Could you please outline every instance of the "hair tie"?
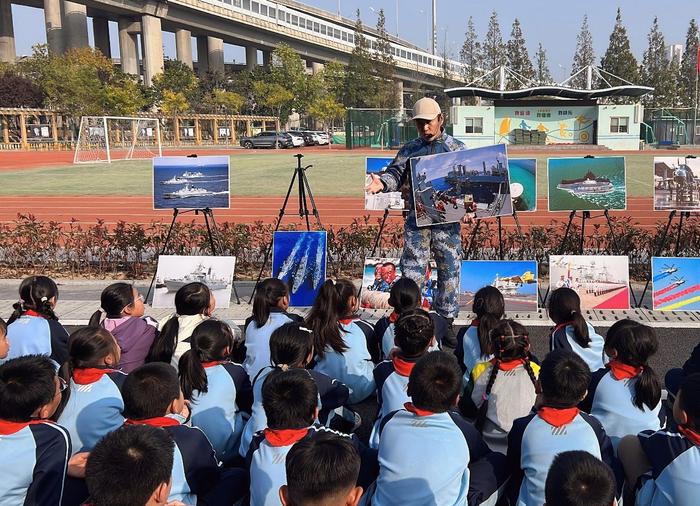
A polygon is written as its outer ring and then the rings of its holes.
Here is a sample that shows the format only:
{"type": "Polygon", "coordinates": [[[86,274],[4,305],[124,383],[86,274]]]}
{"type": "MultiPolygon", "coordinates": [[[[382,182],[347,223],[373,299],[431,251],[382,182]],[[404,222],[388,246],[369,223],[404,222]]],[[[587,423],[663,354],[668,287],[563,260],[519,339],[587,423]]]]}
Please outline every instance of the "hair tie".
{"type": "Polygon", "coordinates": [[[180,316],[177,312],[175,313],[174,313],[173,317],[175,318],[179,318],[180,316]]]}
{"type": "Polygon", "coordinates": [[[571,310],[570,314],[573,315],[575,315],[576,314],[576,310],[571,310]]]}
{"type": "Polygon", "coordinates": [[[299,330],[304,331],[308,333],[312,333],[312,330],[309,329],[305,327],[301,326],[298,326],[299,330]]]}
{"type": "Polygon", "coordinates": [[[47,300],[49,299],[45,296],[44,296],[40,299],[42,303],[49,301],[47,300]]]}
{"type": "Polygon", "coordinates": [[[278,366],[277,367],[281,369],[284,373],[285,372],[289,370],[289,366],[286,364],[278,364],[278,366]]]}
{"type": "Polygon", "coordinates": [[[490,394],[488,394],[484,393],[483,395],[482,393],[482,400],[484,401],[488,401],[490,397],[490,394]]]}

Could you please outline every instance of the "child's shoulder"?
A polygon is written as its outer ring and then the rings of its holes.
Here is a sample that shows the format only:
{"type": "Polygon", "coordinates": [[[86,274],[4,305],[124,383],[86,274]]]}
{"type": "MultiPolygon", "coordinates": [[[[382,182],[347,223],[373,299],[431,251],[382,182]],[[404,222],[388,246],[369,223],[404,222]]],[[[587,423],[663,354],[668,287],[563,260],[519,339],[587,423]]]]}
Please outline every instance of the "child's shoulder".
{"type": "Polygon", "coordinates": [[[190,426],[181,424],[164,427],[171,435],[179,447],[184,444],[190,447],[196,446],[198,447],[211,448],[211,444],[208,438],[200,428],[195,426],[190,426]]]}
{"type": "Polygon", "coordinates": [[[55,422],[47,420],[29,422],[28,426],[35,440],[37,448],[44,446],[58,446],[68,448],[70,447],[70,436],[67,429],[55,422]]]}

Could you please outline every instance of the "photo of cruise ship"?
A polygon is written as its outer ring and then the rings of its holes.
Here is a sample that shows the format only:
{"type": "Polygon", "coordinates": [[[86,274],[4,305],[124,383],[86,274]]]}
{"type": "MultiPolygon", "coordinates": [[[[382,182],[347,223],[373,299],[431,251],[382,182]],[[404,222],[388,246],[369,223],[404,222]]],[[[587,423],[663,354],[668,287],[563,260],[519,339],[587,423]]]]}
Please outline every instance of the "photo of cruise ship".
{"type": "Polygon", "coordinates": [[[153,159],[153,209],[213,209],[230,207],[229,191],[230,181],[229,156],[176,157],[158,157],[153,159]]]}
{"type": "Polygon", "coordinates": [[[552,158],[548,159],[547,167],[549,211],[606,210],[626,210],[626,176],[625,157],[616,156],[600,157],[552,158]]]}

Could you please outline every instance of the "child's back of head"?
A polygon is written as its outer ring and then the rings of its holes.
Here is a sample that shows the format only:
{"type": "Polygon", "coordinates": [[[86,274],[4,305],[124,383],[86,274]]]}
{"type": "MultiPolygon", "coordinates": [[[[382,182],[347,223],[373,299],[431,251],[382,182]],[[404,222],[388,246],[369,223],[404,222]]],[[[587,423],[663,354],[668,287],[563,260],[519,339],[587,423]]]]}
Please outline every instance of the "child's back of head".
{"type": "Polygon", "coordinates": [[[167,500],[170,488],[174,457],[174,443],[170,435],[162,429],[145,425],[133,425],[120,428],[104,437],[91,452],[87,460],[85,480],[90,494],[90,504],[97,506],[138,506],[154,504],[164,504],[167,500]]]}
{"type": "Polygon", "coordinates": [[[586,321],[582,315],[580,297],[573,289],[566,287],[561,287],[554,290],[549,296],[548,309],[549,316],[556,325],[571,325],[576,343],[584,348],[589,347],[591,341],[586,321]]]}
{"type": "Polygon", "coordinates": [[[408,386],[408,394],[411,398],[414,406],[419,409],[435,413],[441,413],[447,411],[456,404],[460,389],[462,376],[460,368],[454,355],[439,350],[425,355],[417,362],[410,375],[408,386]]]}
{"type": "Polygon", "coordinates": [[[433,322],[428,312],[419,308],[415,308],[403,312],[396,321],[394,331],[395,343],[406,357],[417,357],[425,353],[433,340],[435,331],[433,322]]]}
{"type": "Polygon", "coordinates": [[[338,353],[346,352],[348,348],[342,337],[339,320],[351,316],[354,310],[353,303],[357,302],[357,292],[352,282],[345,279],[332,280],[328,279],[323,283],[306,320],[306,324],[314,332],[315,346],[315,353],[322,359],[329,348],[338,353]]]}
{"type": "Polygon", "coordinates": [[[49,358],[42,355],[28,355],[10,360],[0,365],[0,420],[15,422],[27,422],[34,418],[49,418],[54,414],[60,400],[60,389],[57,385],[57,377],[54,364],[49,358]]]}
{"type": "Polygon", "coordinates": [[[490,285],[481,288],[476,292],[472,306],[472,310],[475,314],[478,321],[477,325],[479,341],[481,349],[481,355],[489,355],[493,354],[490,339],[490,333],[499,320],[503,318],[505,311],[505,302],[502,293],[496,288],[490,285]]]}
{"type": "MultiPolygon", "coordinates": [[[[257,327],[261,327],[267,323],[270,313],[271,308],[284,306],[284,300],[289,294],[287,285],[279,279],[275,278],[267,278],[258,285],[255,292],[252,311],[253,319],[257,327]]],[[[288,306],[288,299],[285,304],[288,306]]]]}
{"type": "Polygon", "coordinates": [[[156,362],[141,366],[127,376],[122,389],[122,396],[124,403],[124,414],[127,419],[140,420],[165,416],[174,400],[179,399],[181,394],[177,373],[173,367],[166,363],[156,362]]]}
{"type": "Polygon", "coordinates": [[[695,432],[700,432],[700,373],[695,373],[686,377],[682,383],[674,405],[674,416],[678,424],[695,432]]]}
{"type": "Polygon", "coordinates": [[[315,382],[307,371],[303,369],[290,369],[285,371],[281,370],[275,370],[266,377],[263,387],[263,407],[266,415],[269,428],[275,430],[308,428],[313,422],[316,416],[318,397],[318,389],[315,382]]]}
{"type": "Polygon", "coordinates": [[[13,305],[14,311],[8,321],[8,325],[12,323],[26,311],[32,311],[43,317],[48,319],[57,320],[53,307],[59,294],[58,287],[52,279],[46,276],[31,276],[24,279],[21,283],[19,289],[19,295],[20,301],[13,305]]]}
{"type": "Polygon", "coordinates": [[[406,311],[419,307],[421,303],[421,292],[416,282],[410,278],[404,277],[397,280],[391,287],[388,301],[389,305],[393,307],[395,312],[400,315],[406,311]]]}
{"type": "Polygon", "coordinates": [[[586,451],[568,451],[559,454],[554,458],[547,476],[545,487],[546,506],[612,506],[616,499],[616,485],[615,478],[609,466],[586,451]]]}
{"type": "Polygon", "coordinates": [[[299,323],[293,322],[282,325],[271,333],[269,345],[271,361],[273,365],[284,368],[286,367],[303,368],[310,362],[313,357],[314,346],[313,333],[308,329],[299,323]]]}
{"type": "Polygon", "coordinates": [[[592,375],[587,365],[577,354],[570,351],[558,349],[551,352],[545,357],[540,368],[539,379],[544,400],[545,406],[556,408],[568,408],[576,406],[585,396],[592,375]]]}

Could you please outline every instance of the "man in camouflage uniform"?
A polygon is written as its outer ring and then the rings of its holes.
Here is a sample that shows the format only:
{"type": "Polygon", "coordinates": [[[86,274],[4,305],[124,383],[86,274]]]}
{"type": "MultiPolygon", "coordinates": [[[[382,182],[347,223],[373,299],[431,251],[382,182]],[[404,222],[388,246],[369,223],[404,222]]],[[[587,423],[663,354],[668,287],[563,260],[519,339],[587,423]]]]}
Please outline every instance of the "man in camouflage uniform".
{"type": "MultiPolygon", "coordinates": [[[[443,337],[444,344],[451,348],[455,345],[452,321],[459,313],[458,298],[460,262],[462,258],[460,223],[451,223],[418,228],[416,224],[416,216],[412,193],[409,191],[408,199],[410,211],[404,225],[404,248],[400,264],[403,276],[413,279],[422,290],[431,254],[437,264],[438,280],[437,292],[434,299],[433,308],[443,319],[447,331],[443,337]]],[[[405,190],[410,183],[410,168],[408,162],[409,158],[466,149],[464,144],[444,132],[444,119],[437,101],[427,97],[418,100],[414,106],[412,118],[415,122],[419,137],[407,143],[400,149],[392,163],[381,173],[372,175],[372,180],[367,186],[367,191],[373,193],[405,190]]],[[[438,323],[437,327],[444,327],[438,323]]]]}

